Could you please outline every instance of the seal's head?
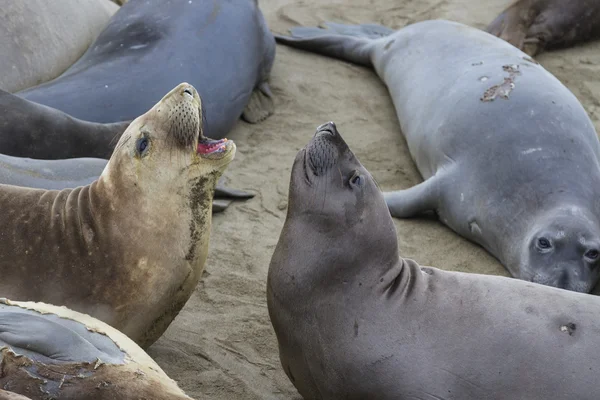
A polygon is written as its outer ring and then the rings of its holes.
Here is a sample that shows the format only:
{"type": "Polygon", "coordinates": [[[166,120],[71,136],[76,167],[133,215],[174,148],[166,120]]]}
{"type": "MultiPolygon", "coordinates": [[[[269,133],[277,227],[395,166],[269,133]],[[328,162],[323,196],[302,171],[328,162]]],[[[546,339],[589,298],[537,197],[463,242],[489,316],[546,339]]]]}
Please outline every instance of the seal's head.
{"type": "Polygon", "coordinates": [[[594,287],[600,278],[600,235],[599,224],[596,217],[578,207],[563,207],[549,212],[533,227],[523,250],[519,278],[537,283],[579,292],[589,293],[594,287]]]}
{"type": "MultiPolygon", "coordinates": [[[[142,190],[154,191],[157,186],[180,187],[182,179],[188,180],[201,175],[220,175],[235,155],[236,145],[228,139],[212,140],[204,136],[202,130],[203,114],[202,101],[194,87],[186,83],[181,83],[164,96],[154,107],[131,123],[121,137],[105,170],[118,169],[119,180],[126,179],[142,190]]],[[[114,178],[116,174],[111,172],[109,179],[114,178]]]]}
{"type": "MultiPolygon", "coordinates": [[[[397,237],[394,226],[381,191],[371,175],[355,156],[341,136],[333,122],[329,122],[318,127],[313,139],[297,154],[292,170],[289,195],[288,213],[281,240],[291,237],[295,238],[294,251],[299,251],[302,263],[311,269],[314,278],[320,274],[314,272],[322,266],[331,273],[342,273],[352,275],[347,269],[353,266],[366,266],[374,260],[373,254],[378,254],[378,262],[388,258],[394,262],[398,261],[397,237]]],[[[287,254],[285,259],[296,258],[287,254]]]]}

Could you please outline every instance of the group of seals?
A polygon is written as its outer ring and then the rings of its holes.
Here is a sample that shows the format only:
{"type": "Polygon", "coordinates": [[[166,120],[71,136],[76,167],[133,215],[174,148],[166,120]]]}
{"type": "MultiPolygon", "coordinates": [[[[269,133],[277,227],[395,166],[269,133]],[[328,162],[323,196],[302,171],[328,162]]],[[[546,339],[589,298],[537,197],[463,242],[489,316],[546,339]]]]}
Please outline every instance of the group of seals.
{"type": "Polygon", "coordinates": [[[383,196],[376,183],[345,143],[333,123],[319,127],[315,136],[297,155],[292,168],[287,216],[269,268],[267,287],[268,311],[278,340],[281,362],[286,374],[304,398],[317,400],[338,399],[431,399],[490,400],[513,399],[542,400],[594,400],[600,391],[596,351],[600,345],[600,298],[505,277],[454,272],[420,266],[414,261],[399,257],[396,231],[383,196]]]}
{"type": "Polygon", "coordinates": [[[16,300],[37,301],[66,306],[97,318],[120,330],[143,347],[149,346],[161,335],[186,302],[195,288],[203,270],[208,251],[213,193],[217,181],[234,156],[236,148],[231,140],[210,140],[203,135],[201,99],[192,85],[182,83],[169,92],[148,112],[134,120],[123,134],[101,176],[90,185],[59,191],[49,191],[0,184],[0,207],[2,211],[2,239],[0,243],[0,295],[16,300]]]}
{"type": "Polygon", "coordinates": [[[19,400],[23,399],[40,400],[52,399],[71,400],[99,400],[103,399],[124,400],[138,399],[153,400],[191,400],[140,347],[125,335],[112,327],[87,315],[65,308],[42,303],[12,301],[0,298],[0,387],[11,392],[0,391],[0,400],[19,400]]]}
{"type": "Polygon", "coordinates": [[[517,0],[494,20],[487,28],[488,32],[503,39],[532,56],[536,55],[546,49],[552,49],[566,47],[589,40],[600,38],[600,2],[592,0],[517,0]]]}
{"type": "Polygon", "coordinates": [[[409,189],[386,193],[386,201],[393,216],[407,218],[431,210],[436,211],[442,222],[461,235],[481,245],[497,258],[516,278],[580,292],[590,292],[600,277],[600,144],[593,124],[579,101],[562,83],[526,54],[504,41],[483,31],[454,22],[437,20],[414,23],[395,32],[379,25],[347,25],[328,23],[326,29],[301,27],[292,29],[292,37],[276,36],[278,42],[373,67],[388,87],[412,157],[425,182],[409,189]]]}
{"type": "Polygon", "coordinates": [[[267,81],[275,58],[275,41],[255,0],[238,0],[206,2],[198,1],[131,0],[122,6],[84,55],[59,77],[51,81],[18,93],[22,98],[55,108],[82,120],[105,123],[131,120],[144,112],[177,83],[184,81],[194,85],[205,99],[206,135],[221,139],[228,133],[241,115],[248,122],[259,122],[274,112],[271,94],[267,81]]]}
{"type": "Polygon", "coordinates": [[[58,1],[36,0],[19,1],[9,0],[0,0],[0,72],[0,88],[12,92],[43,83],[58,76],[76,61],[83,54],[105,26],[112,15],[120,8],[109,0],[64,0],[58,1]]]}

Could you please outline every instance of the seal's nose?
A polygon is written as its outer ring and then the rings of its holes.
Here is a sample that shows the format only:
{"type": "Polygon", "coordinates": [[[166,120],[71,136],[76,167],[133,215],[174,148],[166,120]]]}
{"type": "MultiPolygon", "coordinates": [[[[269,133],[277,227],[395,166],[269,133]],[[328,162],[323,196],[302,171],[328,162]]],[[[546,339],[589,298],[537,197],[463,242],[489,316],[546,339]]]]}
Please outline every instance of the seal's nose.
{"type": "Polygon", "coordinates": [[[317,128],[317,133],[326,132],[332,134],[330,135],[334,135],[338,134],[336,126],[334,122],[330,121],[326,123],[321,125],[317,128]]]}

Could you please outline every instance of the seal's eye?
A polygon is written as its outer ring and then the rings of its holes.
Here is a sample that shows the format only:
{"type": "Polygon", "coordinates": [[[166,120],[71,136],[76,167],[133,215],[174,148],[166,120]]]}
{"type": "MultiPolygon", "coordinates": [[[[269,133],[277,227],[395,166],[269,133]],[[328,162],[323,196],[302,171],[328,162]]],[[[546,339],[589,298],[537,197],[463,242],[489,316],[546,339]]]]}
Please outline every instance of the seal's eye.
{"type": "Polygon", "coordinates": [[[589,260],[592,261],[596,261],[600,257],[600,253],[598,250],[592,249],[586,252],[584,256],[589,260]]]}
{"type": "Polygon", "coordinates": [[[547,238],[542,237],[537,240],[537,245],[538,249],[543,250],[547,250],[551,248],[552,246],[550,242],[547,238]]]}
{"type": "Polygon", "coordinates": [[[352,186],[361,186],[364,180],[362,176],[359,173],[359,171],[354,171],[354,172],[349,181],[352,186]]]}
{"type": "Polygon", "coordinates": [[[139,155],[144,155],[148,148],[149,144],[149,139],[146,137],[142,137],[137,140],[136,145],[136,149],[139,155]]]}

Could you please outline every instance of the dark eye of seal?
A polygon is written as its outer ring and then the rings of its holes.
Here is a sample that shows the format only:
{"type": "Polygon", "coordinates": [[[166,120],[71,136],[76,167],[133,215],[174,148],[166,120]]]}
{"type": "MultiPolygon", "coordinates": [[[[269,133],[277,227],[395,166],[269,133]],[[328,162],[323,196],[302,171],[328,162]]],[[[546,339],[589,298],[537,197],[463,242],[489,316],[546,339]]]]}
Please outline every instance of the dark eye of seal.
{"type": "Polygon", "coordinates": [[[144,137],[142,137],[138,139],[136,143],[136,149],[139,155],[144,155],[148,147],[149,143],[149,142],[148,138],[144,137]]]}
{"type": "Polygon", "coordinates": [[[354,172],[349,181],[351,185],[356,186],[361,186],[363,181],[363,179],[360,175],[358,171],[354,171],[354,172]]]}
{"type": "Polygon", "coordinates": [[[597,250],[591,249],[593,250],[589,250],[585,253],[585,257],[592,261],[596,261],[600,256],[600,252],[597,250]]]}
{"type": "Polygon", "coordinates": [[[538,239],[537,244],[538,248],[542,250],[546,250],[551,248],[552,247],[550,241],[547,239],[543,237],[538,239]]]}

